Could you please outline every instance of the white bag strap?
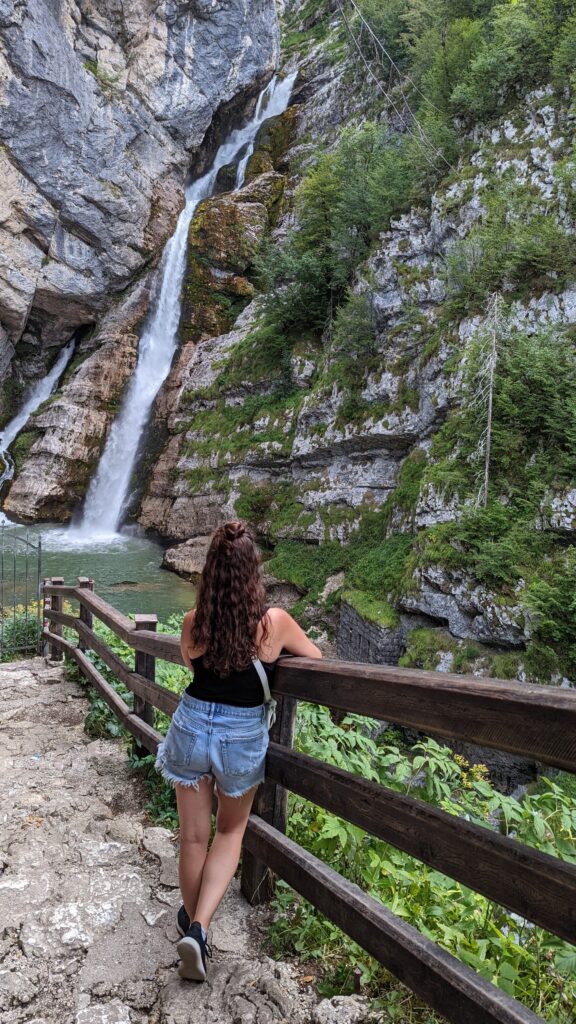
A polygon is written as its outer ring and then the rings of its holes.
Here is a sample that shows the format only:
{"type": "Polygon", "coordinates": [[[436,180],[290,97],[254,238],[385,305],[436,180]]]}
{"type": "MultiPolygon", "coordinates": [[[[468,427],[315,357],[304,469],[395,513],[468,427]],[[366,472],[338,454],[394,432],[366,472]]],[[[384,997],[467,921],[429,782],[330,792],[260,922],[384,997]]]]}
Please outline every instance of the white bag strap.
{"type": "Polygon", "coordinates": [[[267,675],[264,667],[260,659],[257,658],[252,660],[262,684],[266,704],[270,703],[272,699],[267,675]]]}

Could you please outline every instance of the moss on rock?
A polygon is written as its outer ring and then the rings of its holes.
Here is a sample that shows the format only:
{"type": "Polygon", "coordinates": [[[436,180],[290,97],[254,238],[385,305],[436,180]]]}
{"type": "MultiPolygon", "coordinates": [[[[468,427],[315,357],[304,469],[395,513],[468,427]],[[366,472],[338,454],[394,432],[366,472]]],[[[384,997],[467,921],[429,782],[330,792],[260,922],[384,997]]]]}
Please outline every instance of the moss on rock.
{"type": "Polygon", "coordinates": [[[264,122],[257,135],[254,151],[248,163],[246,171],[246,183],[250,182],[259,175],[274,170],[286,170],[286,154],[294,142],[296,130],[297,107],[291,105],[283,113],[264,122]]]}
{"type": "Polygon", "coordinates": [[[364,592],[356,590],[348,590],[343,592],[342,599],[348,604],[364,619],[385,628],[395,628],[399,623],[399,616],[397,612],[388,601],[377,599],[364,592]]]}
{"type": "Polygon", "coordinates": [[[28,456],[33,445],[38,438],[42,436],[42,432],[37,429],[30,429],[20,433],[12,444],[10,451],[14,464],[15,475],[17,475],[28,456]]]}
{"type": "Polygon", "coordinates": [[[241,193],[207,199],[200,204],[189,231],[188,261],[183,290],[182,326],[185,341],[198,341],[203,335],[216,336],[229,330],[246,304],[256,293],[249,276],[269,223],[269,213],[263,197],[270,199],[272,206],[274,201],[274,190],[271,182],[268,191],[264,188],[245,196],[241,193]]]}

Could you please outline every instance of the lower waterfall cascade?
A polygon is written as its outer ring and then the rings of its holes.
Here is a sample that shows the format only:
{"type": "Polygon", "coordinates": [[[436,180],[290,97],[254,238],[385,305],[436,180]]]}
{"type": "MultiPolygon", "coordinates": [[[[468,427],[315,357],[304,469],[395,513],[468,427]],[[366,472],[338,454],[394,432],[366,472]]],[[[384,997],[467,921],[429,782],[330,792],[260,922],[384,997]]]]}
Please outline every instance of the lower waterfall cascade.
{"type": "MultiPolygon", "coordinates": [[[[0,489],[6,481],[12,479],[14,471],[14,464],[9,451],[10,447],[24,427],[32,414],[37,411],[41,404],[49,398],[57,387],[61,377],[72,356],[75,346],[74,337],[60,352],[48,374],[33,387],[19,412],[13,418],[0,433],[0,459],[4,464],[0,474],[0,489]]],[[[0,512],[0,523],[9,524],[10,520],[0,512]]]]}

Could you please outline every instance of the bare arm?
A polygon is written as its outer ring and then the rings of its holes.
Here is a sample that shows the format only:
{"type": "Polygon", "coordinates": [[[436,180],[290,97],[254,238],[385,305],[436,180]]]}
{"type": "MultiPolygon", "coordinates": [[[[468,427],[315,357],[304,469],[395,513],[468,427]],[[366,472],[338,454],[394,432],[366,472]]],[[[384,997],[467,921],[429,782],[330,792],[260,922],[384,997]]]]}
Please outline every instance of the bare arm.
{"type": "Polygon", "coordinates": [[[322,658],[322,652],[308,637],[296,621],[284,609],[274,608],[269,611],[270,618],[273,626],[273,643],[281,650],[283,649],[294,655],[318,659],[322,658]]]}
{"type": "Polygon", "coordinates": [[[190,652],[192,650],[191,633],[191,627],[196,613],[194,608],[185,615],[182,625],[180,640],[180,648],[185,665],[191,670],[193,670],[193,666],[191,661],[190,652]]]}

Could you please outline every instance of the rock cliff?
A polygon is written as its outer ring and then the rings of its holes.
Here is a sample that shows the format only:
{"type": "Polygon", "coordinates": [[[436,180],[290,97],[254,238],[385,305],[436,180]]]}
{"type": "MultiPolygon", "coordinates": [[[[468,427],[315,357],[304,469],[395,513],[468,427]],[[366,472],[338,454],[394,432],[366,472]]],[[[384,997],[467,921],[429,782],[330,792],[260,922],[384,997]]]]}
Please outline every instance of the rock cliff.
{"type": "MultiPolygon", "coordinates": [[[[0,118],[0,166],[4,185],[0,202],[0,358],[4,373],[1,415],[11,416],[28,384],[43,374],[59,350],[79,325],[99,325],[117,295],[121,309],[123,292],[154,263],[171,233],[183,201],[183,187],[192,162],[206,160],[202,145],[210,147],[235,110],[241,110],[271,74],[278,56],[278,30],[273,0],[226,0],[149,3],[143,0],[94,4],[88,0],[69,0],[56,6],[43,0],[24,3],[0,3],[2,114],[0,118]]],[[[29,518],[54,514],[65,519],[71,511],[65,488],[56,494],[67,478],[47,461],[42,470],[47,473],[46,500],[34,498],[23,479],[11,501],[21,514],[27,501],[29,518]]],[[[96,455],[106,431],[98,425],[79,441],[78,452],[70,448],[70,432],[51,421],[50,433],[59,440],[43,445],[56,458],[54,445],[85,462],[87,446],[96,455]]],[[[98,360],[91,360],[62,402],[72,420],[76,391],[98,360]]],[[[116,389],[120,388],[129,368],[120,349],[112,354],[117,376],[116,389]]],[[[87,416],[98,421],[100,410],[87,396],[87,416]]],[[[33,426],[40,431],[49,426],[44,418],[33,426]]]]}
{"type": "MultiPolygon", "coordinates": [[[[335,315],[285,336],[266,316],[263,295],[270,263],[288,260],[273,286],[280,296],[290,279],[291,240],[301,221],[303,199],[319,154],[336,153],[350,126],[369,120],[400,145],[408,130],[402,108],[376,98],[348,44],[336,10],[298,1],[288,5],[282,75],[299,68],[290,108],[263,125],[241,190],[232,194],[233,168],[222,169],[216,195],[201,204],[190,229],[181,321],[182,345],[156,402],[154,432],[161,449],[145,486],[137,521],[175,545],[166,561],[184,574],[195,574],[204,539],[224,515],[242,515],[274,551],[270,572],[290,587],[306,617],[338,633],[338,599],[343,598],[338,648],[342,656],[358,657],[346,639],[363,619],[378,629],[365,648],[423,663],[421,629],[436,631],[439,652],[476,669],[519,677],[564,679],[567,666],[554,639],[543,661],[527,670],[522,659],[537,633],[540,569],[553,589],[564,576],[574,541],[574,475],[568,454],[555,474],[539,448],[540,419],[531,442],[516,438],[521,454],[495,481],[495,519],[482,521],[475,480],[478,452],[466,448],[466,411],[470,397],[469,369],[495,324],[491,293],[502,303],[501,338],[520,338],[517,357],[550,336],[572,338],[576,319],[576,272],[571,243],[576,228],[573,143],[575,115],[570,93],[549,85],[517,91],[488,118],[473,123],[452,119],[456,142],[451,164],[428,176],[413,205],[402,202],[353,269],[335,315]],[[466,512],[478,512],[473,531],[466,536],[466,512]],[[447,627],[456,646],[447,650],[443,637],[447,627]],[[521,506],[518,496],[526,485],[531,497],[521,506]],[[465,646],[469,640],[482,652],[475,658],[465,646]]],[[[113,335],[125,341],[108,349],[127,379],[138,329],[136,312],[146,304],[145,282],[135,282],[80,349],[89,358],[69,376],[62,395],[31,424],[27,459],[12,488],[6,507],[23,517],[27,500],[35,515],[68,516],[84,485],[109,425],[121,386],[109,394],[104,376],[97,413],[78,417],[73,439],[65,406],[77,407],[86,379],[113,335]],[[61,470],[66,443],[78,446],[80,462],[61,470]],[[45,478],[32,502],[33,479],[45,478]]],[[[161,126],[178,152],[195,149],[176,107],[161,126]]]]}
{"type": "MultiPolygon", "coordinates": [[[[219,296],[214,307],[220,316],[201,325],[194,348],[182,356],[167,406],[169,439],[150,481],[138,519],[176,543],[209,533],[224,515],[244,515],[272,546],[285,539],[310,545],[349,541],[361,535],[368,516],[383,515],[382,542],[399,534],[417,536],[459,519],[461,502],[454,490],[436,482],[434,437],[462,400],[465,355],[488,324],[486,309],[473,299],[462,308],[455,299],[451,266],[477,244],[478,226],[486,223],[495,190],[508,197],[513,212],[519,195],[529,194],[532,210],[544,210],[567,238],[576,230],[563,178],[574,128],[574,110],[548,87],[533,91],[509,113],[469,134],[454,172],[433,192],[430,202],[394,219],[355,279],[354,294],[370,313],[371,345],[343,356],[341,338],[302,336],[281,367],[266,371],[265,340],[258,343],[259,299],[253,300],[230,330],[219,296]],[[403,476],[414,476],[408,501],[403,476]],[[276,374],[282,373],[284,395],[276,374]]],[[[411,628],[448,626],[453,636],[493,646],[494,651],[523,651],[531,637],[531,616],[524,600],[525,579],[503,589],[478,580],[470,569],[434,564],[428,552],[422,565],[416,557],[395,600],[403,621],[391,644],[397,658],[405,649],[411,628]]],[[[311,158],[312,137],[329,147],[353,114],[362,113],[363,91],[350,89],[350,67],[333,59],[328,66],[322,45],[303,60],[284,146],[271,147],[269,129],[254,157],[252,189],[273,173],[284,180],[269,231],[280,245],[294,222],[292,194],[311,158]]],[[[543,330],[574,328],[576,309],[573,279],[552,270],[521,289],[509,283],[509,328],[532,336],[543,330]]],[[[190,237],[188,288],[208,273],[220,282],[231,272],[215,253],[212,237],[231,223],[230,199],[219,197],[209,206],[210,232],[190,237]]],[[[574,531],[570,488],[548,496],[551,504],[543,529],[574,531]]],[[[234,197],[234,252],[246,236],[255,241],[255,209],[234,197]]],[[[342,656],[357,657],[343,639],[356,612],[344,606],[339,645],[342,656]]],[[[170,552],[167,561],[186,573],[186,547],[170,552]]],[[[489,658],[482,670],[495,671],[489,658]]],[[[368,617],[375,610],[360,602],[368,617]]],[[[382,587],[384,604],[391,595],[382,587]]],[[[521,656],[515,669],[522,674],[521,656]]]]}

